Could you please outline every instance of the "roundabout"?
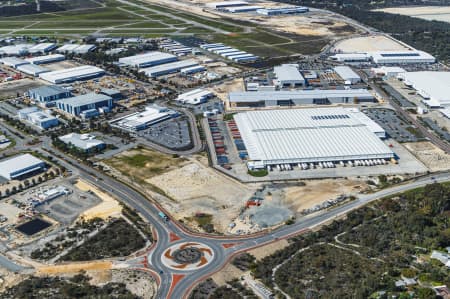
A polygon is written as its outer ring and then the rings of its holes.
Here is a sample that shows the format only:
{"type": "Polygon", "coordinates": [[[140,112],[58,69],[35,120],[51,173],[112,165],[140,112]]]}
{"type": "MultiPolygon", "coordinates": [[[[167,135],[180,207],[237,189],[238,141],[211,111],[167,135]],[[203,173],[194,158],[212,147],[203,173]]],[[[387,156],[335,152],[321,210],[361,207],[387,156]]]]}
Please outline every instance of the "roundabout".
{"type": "Polygon", "coordinates": [[[212,260],[214,256],[214,251],[208,246],[204,244],[196,242],[183,242],[171,246],[165,250],[161,258],[164,265],[169,268],[176,270],[187,271],[191,271],[200,269],[209,264],[212,260]]]}

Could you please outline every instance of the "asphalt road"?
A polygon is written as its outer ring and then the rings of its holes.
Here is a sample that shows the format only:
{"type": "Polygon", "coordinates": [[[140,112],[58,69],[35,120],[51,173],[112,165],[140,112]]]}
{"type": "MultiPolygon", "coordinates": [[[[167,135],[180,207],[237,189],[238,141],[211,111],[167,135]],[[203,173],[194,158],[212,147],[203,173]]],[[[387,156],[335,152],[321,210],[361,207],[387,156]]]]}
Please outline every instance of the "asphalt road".
{"type": "Polygon", "coordinates": [[[91,183],[114,195],[121,201],[135,209],[148,221],[152,223],[157,234],[157,240],[156,244],[149,254],[148,259],[151,268],[159,274],[161,283],[156,298],[182,298],[186,296],[193,285],[222,268],[234,254],[270,243],[279,239],[288,238],[306,230],[311,229],[323,223],[341,216],[374,200],[430,184],[434,182],[445,182],[450,181],[450,173],[431,175],[370,194],[361,195],[355,200],[330,210],[323,211],[310,216],[301,218],[294,224],[272,231],[252,236],[230,236],[218,237],[189,232],[177,224],[174,220],[164,221],[158,215],[160,208],[154,203],[132,188],[70,158],[65,156],[65,161],[70,161],[73,167],[78,168],[81,177],[91,183]],[[210,263],[201,269],[189,272],[173,270],[164,265],[161,258],[167,248],[174,244],[170,242],[170,233],[175,234],[181,239],[175,242],[200,242],[214,249],[214,257],[210,263]],[[172,274],[187,274],[171,291],[172,274]],[[227,248],[221,246],[228,243],[234,243],[237,245],[227,248]]]}
{"type": "MultiPolygon", "coordinates": [[[[267,244],[280,239],[288,238],[341,216],[370,202],[380,198],[409,190],[435,182],[445,182],[450,181],[450,172],[426,176],[418,179],[370,194],[360,195],[357,199],[330,210],[326,210],[312,215],[300,218],[295,224],[249,236],[214,236],[190,232],[186,230],[174,220],[164,221],[157,215],[160,210],[157,204],[130,187],[96,170],[89,167],[51,147],[49,138],[44,137],[40,146],[36,149],[40,151],[63,157],[63,160],[55,157],[60,163],[90,183],[110,193],[122,202],[131,207],[141,214],[143,218],[152,224],[157,235],[155,236],[156,242],[148,256],[149,267],[158,273],[161,281],[156,298],[183,298],[187,296],[193,286],[200,281],[221,269],[236,253],[267,244]],[[195,242],[202,243],[212,248],[214,252],[214,257],[207,265],[200,269],[192,271],[173,270],[164,265],[161,258],[166,249],[177,242],[195,242]],[[187,274],[172,288],[172,274],[187,274]],[[178,235],[179,241],[170,242],[170,233],[178,235]],[[221,245],[233,243],[236,245],[227,248],[221,245]]],[[[21,271],[21,267],[0,254],[0,264],[15,271],[21,271]]],[[[128,263],[132,265],[134,261],[129,259],[128,263]]]]}

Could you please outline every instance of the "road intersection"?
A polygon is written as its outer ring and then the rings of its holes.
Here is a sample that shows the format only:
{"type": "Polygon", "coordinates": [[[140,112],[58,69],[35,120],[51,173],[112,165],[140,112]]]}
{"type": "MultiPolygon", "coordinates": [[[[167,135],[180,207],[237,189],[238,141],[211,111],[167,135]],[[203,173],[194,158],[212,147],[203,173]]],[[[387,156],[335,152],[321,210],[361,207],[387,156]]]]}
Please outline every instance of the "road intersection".
{"type": "MultiPolygon", "coordinates": [[[[130,186],[107,175],[63,153],[52,147],[50,138],[43,137],[40,146],[35,149],[46,155],[50,154],[58,163],[72,171],[74,176],[79,176],[89,183],[109,193],[121,202],[134,209],[147,221],[152,224],[154,233],[154,243],[139,255],[123,262],[129,267],[145,270],[155,276],[159,284],[156,298],[186,298],[195,285],[206,278],[219,271],[236,255],[242,252],[301,234],[363,206],[375,200],[420,187],[436,182],[450,182],[450,172],[424,176],[369,194],[360,194],[356,199],[329,210],[324,210],[298,219],[294,224],[284,226],[274,230],[266,230],[253,235],[239,236],[220,236],[191,232],[174,219],[164,220],[157,214],[162,211],[169,215],[157,202],[149,198],[130,186]],[[186,260],[175,262],[174,254],[186,260]],[[178,251],[187,248],[196,248],[199,250],[178,251]],[[188,266],[176,267],[183,264],[188,266]],[[206,257],[206,262],[201,258],[206,257]]],[[[8,266],[13,271],[19,271],[24,269],[0,254],[0,264],[8,266]]]]}
{"type": "MultiPolygon", "coordinates": [[[[166,221],[157,216],[159,212],[164,210],[155,202],[129,186],[74,160],[67,156],[63,159],[79,170],[81,177],[90,183],[114,195],[117,199],[138,211],[144,219],[150,222],[154,228],[156,242],[149,251],[135,259],[147,261],[144,266],[158,276],[159,286],[156,298],[186,298],[193,287],[199,282],[216,272],[221,270],[236,254],[280,240],[292,237],[308,231],[324,223],[340,217],[353,210],[361,207],[372,201],[437,182],[450,182],[450,172],[426,176],[387,188],[371,194],[362,194],[354,200],[329,210],[325,210],[299,219],[294,224],[285,226],[275,230],[264,231],[257,234],[244,236],[219,236],[190,232],[183,226],[173,219],[166,221]],[[190,267],[186,269],[175,269],[163,261],[167,250],[176,244],[198,243],[212,250],[209,262],[201,267],[190,267]]],[[[130,265],[139,264],[137,260],[129,260],[130,265]]]]}

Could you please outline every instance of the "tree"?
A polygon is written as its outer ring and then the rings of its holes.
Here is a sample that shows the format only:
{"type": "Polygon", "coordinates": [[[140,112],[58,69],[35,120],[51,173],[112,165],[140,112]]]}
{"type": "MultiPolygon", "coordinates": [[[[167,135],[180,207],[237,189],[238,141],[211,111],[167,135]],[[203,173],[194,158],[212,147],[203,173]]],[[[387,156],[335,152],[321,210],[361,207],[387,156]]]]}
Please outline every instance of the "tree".
{"type": "Polygon", "coordinates": [[[417,298],[422,299],[431,299],[436,298],[436,294],[434,290],[430,288],[419,288],[417,291],[417,298]]]}

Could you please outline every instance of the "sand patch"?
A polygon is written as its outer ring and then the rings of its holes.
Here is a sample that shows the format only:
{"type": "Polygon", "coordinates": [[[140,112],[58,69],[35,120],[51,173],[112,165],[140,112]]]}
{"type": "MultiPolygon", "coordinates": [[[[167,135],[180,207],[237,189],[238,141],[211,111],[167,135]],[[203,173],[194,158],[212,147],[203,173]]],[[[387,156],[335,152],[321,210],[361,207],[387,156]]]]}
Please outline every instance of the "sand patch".
{"type": "Polygon", "coordinates": [[[430,142],[426,141],[424,142],[406,143],[402,144],[433,172],[438,171],[444,171],[450,169],[450,155],[446,154],[444,151],[437,147],[430,142]]]}
{"type": "Polygon", "coordinates": [[[237,216],[240,209],[254,192],[254,187],[244,185],[225,176],[220,174],[196,161],[182,167],[152,178],[145,181],[156,186],[164,191],[169,197],[174,199],[177,202],[162,202],[163,206],[166,208],[178,218],[190,217],[199,212],[213,215],[213,223],[217,230],[223,231],[233,218],[237,216]]]}
{"type": "Polygon", "coordinates": [[[108,194],[100,190],[94,186],[87,183],[79,179],[75,186],[82,191],[90,191],[97,195],[102,201],[101,203],[87,210],[80,215],[80,218],[84,218],[86,220],[92,219],[98,217],[105,219],[109,217],[116,216],[120,215],[122,208],[119,203],[112,197],[108,194]]]}
{"type": "Polygon", "coordinates": [[[87,262],[68,264],[59,265],[45,266],[38,267],[36,270],[38,275],[48,275],[71,274],[75,274],[81,271],[95,271],[110,270],[112,267],[112,262],[106,261],[98,261],[96,262],[87,262]]]}
{"type": "Polygon", "coordinates": [[[373,35],[375,36],[359,37],[347,39],[337,43],[334,48],[338,51],[346,53],[364,52],[377,51],[386,51],[405,50],[409,49],[403,45],[399,43],[394,40],[382,35],[373,35]]]}

